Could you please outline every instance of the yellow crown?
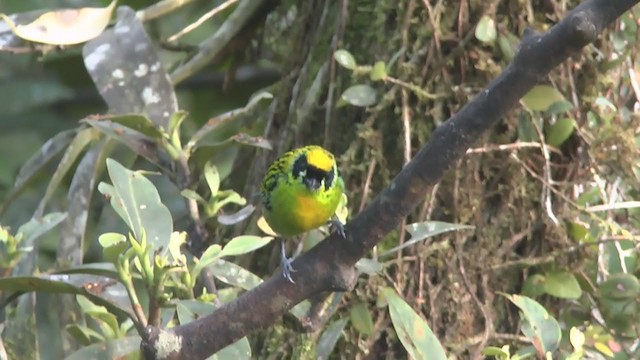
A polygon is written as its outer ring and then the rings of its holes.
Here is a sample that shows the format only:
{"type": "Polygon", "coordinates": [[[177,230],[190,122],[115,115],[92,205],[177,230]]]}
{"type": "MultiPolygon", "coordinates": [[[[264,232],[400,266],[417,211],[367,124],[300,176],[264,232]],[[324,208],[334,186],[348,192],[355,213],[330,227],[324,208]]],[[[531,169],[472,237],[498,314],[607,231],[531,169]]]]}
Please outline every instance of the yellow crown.
{"type": "Polygon", "coordinates": [[[334,163],[334,158],[329,152],[322,148],[317,146],[312,146],[307,155],[307,163],[312,166],[321,170],[328,172],[332,170],[334,163]]]}

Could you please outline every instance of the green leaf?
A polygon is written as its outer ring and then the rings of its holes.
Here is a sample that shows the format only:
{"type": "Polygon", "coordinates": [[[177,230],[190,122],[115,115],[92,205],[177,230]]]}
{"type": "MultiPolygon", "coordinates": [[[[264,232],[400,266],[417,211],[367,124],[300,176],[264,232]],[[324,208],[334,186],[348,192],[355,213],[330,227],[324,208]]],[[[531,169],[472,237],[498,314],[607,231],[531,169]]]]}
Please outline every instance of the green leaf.
{"type": "Polygon", "coordinates": [[[209,268],[211,274],[219,280],[227,284],[241,288],[245,290],[250,290],[257,286],[263,282],[261,278],[239,265],[220,259],[210,265],[209,268]]]}
{"type": "Polygon", "coordinates": [[[561,298],[570,299],[577,299],[582,295],[582,291],[576,278],[572,273],[561,271],[555,271],[546,274],[544,284],[545,292],[550,295],[561,298]]]}
{"type": "Polygon", "coordinates": [[[480,20],[476,27],[475,32],[475,37],[479,40],[484,43],[492,43],[496,40],[497,32],[494,20],[490,16],[484,15],[480,20]]]}
{"type": "Polygon", "coordinates": [[[387,71],[385,62],[381,61],[377,61],[374,65],[372,70],[370,74],[370,78],[372,81],[376,81],[385,79],[387,76],[387,71]]]}
{"type": "Polygon", "coordinates": [[[374,275],[379,272],[383,269],[383,265],[379,262],[375,260],[366,258],[361,258],[355,265],[356,269],[361,273],[365,273],[369,275],[374,275]]]}
{"type": "Polygon", "coordinates": [[[359,332],[364,335],[371,335],[373,332],[373,322],[370,310],[362,303],[358,303],[351,307],[349,312],[350,316],[350,320],[353,327],[359,332]]]}
{"type": "Polygon", "coordinates": [[[66,218],[67,213],[55,212],[54,213],[50,213],[41,218],[33,218],[19,228],[15,236],[21,238],[20,247],[32,247],[36,239],[37,239],[52,229],[59,224],[66,218]]]}
{"type": "MultiPolygon", "coordinates": [[[[190,153],[196,145],[201,145],[202,140],[212,135],[227,133],[228,130],[236,134],[239,129],[239,125],[238,121],[255,109],[262,100],[268,100],[273,99],[273,94],[266,92],[261,92],[251,98],[245,107],[233,110],[223,114],[219,115],[214,118],[209,120],[204,126],[194,133],[188,142],[185,147],[185,151],[190,153]]],[[[214,136],[217,140],[221,136],[214,136]]],[[[228,139],[228,135],[223,137],[228,139]]]]}
{"type": "Polygon", "coordinates": [[[123,253],[129,246],[126,236],[118,233],[105,233],[99,236],[98,240],[100,244],[103,248],[103,254],[105,259],[115,264],[118,260],[119,255],[123,253]]]}
{"type": "Polygon", "coordinates": [[[211,264],[220,257],[221,250],[222,250],[221,246],[217,244],[213,244],[207,248],[201,256],[199,260],[195,265],[190,274],[192,279],[196,279],[204,268],[211,264]]]}
{"type": "Polygon", "coordinates": [[[341,96],[341,99],[352,105],[361,107],[365,107],[370,106],[376,103],[377,99],[376,92],[371,86],[363,84],[358,85],[354,85],[345,90],[341,96]]]}
{"type": "Polygon", "coordinates": [[[527,278],[525,282],[522,290],[522,294],[529,297],[537,297],[545,293],[545,284],[546,280],[544,276],[540,274],[533,274],[527,278]]]}
{"type": "Polygon", "coordinates": [[[381,293],[388,303],[391,319],[395,330],[402,344],[407,351],[410,358],[415,359],[446,360],[447,356],[438,340],[432,332],[424,319],[423,319],[400,297],[396,294],[395,290],[388,288],[383,288],[381,293]]]}
{"type": "Polygon", "coordinates": [[[206,203],[206,202],[198,193],[193,190],[189,189],[183,189],[180,194],[184,197],[188,199],[194,200],[200,203],[206,203]]]}
{"type": "Polygon", "coordinates": [[[210,189],[212,198],[216,196],[220,187],[220,177],[217,168],[210,162],[205,163],[204,173],[205,179],[210,189]]]}
{"type": "Polygon", "coordinates": [[[198,318],[209,315],[215,310],[215,306],[211,303],[206,303],[201,301],[195,300],[178,300],[176,303],[176,312],[178,316],[179,323],[182,325],[186,324],[198,318]]]}
{"type": "MultiPolygon", "coordinates": [[[[107,262],[97,262],[95,263],[90,263],[78,265],[70,268],[60,270],[55,272],[55,274],[82,274],[97,275],[110,278],[117,279],[119,278],[118,272],[113,263],[107,262]]],[[[135,277],[136,277],[136,274],[131,274],[135,277]]],[[[137,274],[138,278],[141,275],[137,274]]]]}
{"type": "Polygon", "coordinates": [[[573,103],[570,102],[565,100],[566,101],[558,101],[553,103],[547,110],[547,114],[551,115],[555,115],[565,113],[573,109],[573,103]]]}
{"type": "Polygon", "coordinates": [[[94,116],[87,120],[96,121],[108,121],[114,123],[113,128],[119,128],[114,124],[120,124],[127,128],[143,134],[153,139],[158,140],[163,137],[163,132],[146,116],[138,114],[106,114],[102,115],[94,116]]]}
{"type": "Polygon", "coordinates": [[[319,339],[316,347],[317,359],[320,360],[327,360],[331,354],[345,327],[349,319],[343,319],[337,320],[328,325],[322,334],[319,339]]]}
{"type": "Polygon", "coordinates": [[[555,103],[561,101],[567,101],[562,94],[552,86],[544,85],[537,85],[532,88],[521,100],[525,107],[526,107],[531,111],[546,111],[555,103]]]}
{"type": "Polygon", "coordinates": [[[270,236],[264,237],[255,236],[251,235],[244,235],[233,238],[229,243],[225,245],[221,252],[220,257],[241,255],[253,251],[262,247],[269,243],[274,238],[270,236]]]}
{"type": "Polygon", "coordinates": [[[500,360],[509,360],[510,356],[509,349],[509,347],[510,346],[506,345],[501,348],[490,346],[487,347],[483,349],[483,355],[488,356],[492,356],[500,360]]]}
{"type": "Polygon", "coordinates": [[[640,296],[640,282],[637,277],[631,274],[623,273],[618,273],[612,275],[606,280],[599,285],[598,292],[600,297],[605,298],[621,300],[633,300],[640,296]]]}
{"type": "Polygon", "coordinates": [[[128,170],[113,159],[107,159],[107,168],[113,184],[111,188],[101,183],[98,188],[101,193],[111,196],[111,204],[133,232],[137,240],[141,241],[144,229],[148,241],[152,246],[153,250],[163,249],[162,255],[166,255],[173,227],[171,215],[166,206],[162,203],[157,190],[151,181],[150,181],[139,172],[128,170]]]}
{"type": "Polygon", "coordinates": [[[407,231],[411,234],[411,238],[406,242],[387,251],[380,255],[382,257],[392,254],[402,249],[415,244],[425,239],[442,233],[459,230],[472,230],[476,228],[474,226],[449,223],[437,221],[426,221],[424,222],[409,224],[407,227],[407,231]]]}
{"type": "Polygon", "coordinates": [[[94,330],[88,327],[77,324],[71,324],[64,329],[77,341],[81,344],[85,346],[89,345],[96,341],[104,341],[106,340],[101,334],[94,330]]]}
{"type": "Polygon", "coordinates": [[[55,275],[25,276],[0,278],[0,290],[5,291],[11,291],[19,293],[36,291],[49,293],[82,294],[96,304],[107,308],[109,312],[120,317],[125,317],[134,318],[130,309],[130,304],[124,288],[121,284],[113,282],[113,279],[90,275],[70,274],[55,275]]]}
{"type": "Polygon", "coordinates": [[[497,38],[498,42],[498,45],[505,60],[512,61],[515,56],[520,42],[520,39],[510,32],[505,34],[499,34],[497,38]]]}
{"type": "Polygon", "coordinates": [[[250,344],[247,338],[245,337],[227,346],[215,354],[208,358],[208,360],[250,360],[252,356],[250,344]]]}
{"type": "Polygon", "coordinates": [[[557,320],[549,315],[544,307],[534,300],[525,296],[513,294],[501,294],[517,306],[521,311],[521,315],[525,321],[522,326],[522,331],[532,342],[539,352],[544,354],[548,352],[553,352],[558,348],[561,338],[561,330],[557,320]]]}
{"type": "Polygon", "coordinates": [[[94,344],[79,349],[64,359],[66,360],[104,359],[119,359],[131,354],[139,350],[141,340],[139,336],[129,336],[127,337],[94,344]]]}
{"type": "Polygon", "coordinates": [[[81,120],[81,122],[88,124],[108,137],[126,146],[135,153],[143,157],[167,172],[171,174],[171,161],[168,154],[158,146],[158,141],[140,132],[108,120],[88,119],[81,120]]]}
{"type": "Polygon", "coordinates": [[[334,51],[334,59],[342,66],[350,70],[354,70],[356,68],[357,64],[355,59],[351,53],[346,50],[342,49],[341,49],[334,51]]]}
{"type": "Polygon", "coordinates": [[[78,132],[73,140],[67,148],[54,173],[51,178],[44,195],[38,206],[36,214],[41,215],[44,211],[48,201],[58,187],[62,180],[83,150],[96,138],[97,133],[92,128],[87,128],[78,132]]]}
{"type": "Polygon", "coordinates": [[[555,147],[558,147],[564,143],[571,135],[574,131],[576,124],[575,120],[570,118],[562,118],[557,120],[554,124],[546,128],[546,139],[548,144],[555,147]]]}

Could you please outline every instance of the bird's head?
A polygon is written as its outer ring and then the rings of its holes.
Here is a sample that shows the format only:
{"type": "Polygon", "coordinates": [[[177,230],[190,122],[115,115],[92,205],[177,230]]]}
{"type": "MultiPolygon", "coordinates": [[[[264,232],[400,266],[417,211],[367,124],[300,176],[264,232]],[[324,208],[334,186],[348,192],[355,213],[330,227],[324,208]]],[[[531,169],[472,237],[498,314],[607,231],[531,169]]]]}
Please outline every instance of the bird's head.
{"type": "Polygon", "coordinates": [[[317,191],[329,189],[333,184],[334,178],[336,174],[336,164],[333,155],[321,147],[314,147],[302,152],[294,161],[292,171],[294,178],[301,178],[302,183],[311,191],[317,191]]]}

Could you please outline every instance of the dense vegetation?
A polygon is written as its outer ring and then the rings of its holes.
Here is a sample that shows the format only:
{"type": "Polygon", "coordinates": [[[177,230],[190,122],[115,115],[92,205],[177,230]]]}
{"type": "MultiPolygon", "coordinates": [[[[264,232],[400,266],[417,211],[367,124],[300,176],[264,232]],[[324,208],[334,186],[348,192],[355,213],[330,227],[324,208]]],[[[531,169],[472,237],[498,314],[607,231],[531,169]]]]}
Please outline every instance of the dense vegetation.
{"type": "MultiPolygon", "coordinates": [[[[1,3],[0,13],[17,15],[0,22],[0,258],[3,328],[0,358],[82,359],[96,357],[107,348],[113,355],[136,357],[145,325],[178,326],[208,314],[269,278],[278,266],[279,245],[262,223],[255,195],[267,165],[284,150],[307,144],[320,144],[337,154],[349,197],[338,215],[348,219],[361,212],[429,139],[435,129],[474,98],[512,62],[527,28],[544,32],[563,19],[578,1],[441,1],[215,1],[159,2],[132,0],[110,5],[107,1],[85,1],[82,6],[100,6],[60,17],[75,27],[67,32],[43,12],[79,5],[75,2],[31,0],[1,3]],[[188,33],[176,35],[217,6],[219,10],[188,33]],[[15,26],[36,20],[33,33],[15,26]],[[14,22],[15,34],[5,24],[14,22]]],[[[452,168],[400,227],[386,236],[357,267],[359,277],[353,291],[318,295],[293,308],[281,321],[240,340],[216,355],[220,358],[336,358],[381,359],[437,357],[479,358],[483,352],[502,359],[553,354],[553,358],[638,358],[640,346],[640,292],[638,254],[638,133],[638,10],[625,13],[594,42],[543,79],[452,168]]],[[[290,245],[291,251],[308,250],[323,238],[327,229],[318,229],[290,245]]]]}

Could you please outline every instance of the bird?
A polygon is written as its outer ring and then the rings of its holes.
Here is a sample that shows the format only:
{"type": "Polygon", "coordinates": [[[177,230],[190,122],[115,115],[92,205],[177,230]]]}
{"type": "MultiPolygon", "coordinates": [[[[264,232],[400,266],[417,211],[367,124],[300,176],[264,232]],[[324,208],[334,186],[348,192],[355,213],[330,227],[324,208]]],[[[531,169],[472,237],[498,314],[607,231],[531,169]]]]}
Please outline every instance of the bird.
{"type": "Polygon", "coordinates": [[[344,226],[341,222],[333,217],[344,193],[345,187],[344,182],[339,172],[334,155],[322,147],[315,145],[310,145],[291,150],[283,154],[270,165],[263,179],[261,187],[261,200],[263,208],[263,215],[267,223],[271,228],[281,239],[281,264],[283,277],[294,284],[291,273],[295,271],[291,265],[292,259],[286,256],[284,237],[290,237],[301,234],[328,223],[341,237],[346,238],[344,226]]]}

